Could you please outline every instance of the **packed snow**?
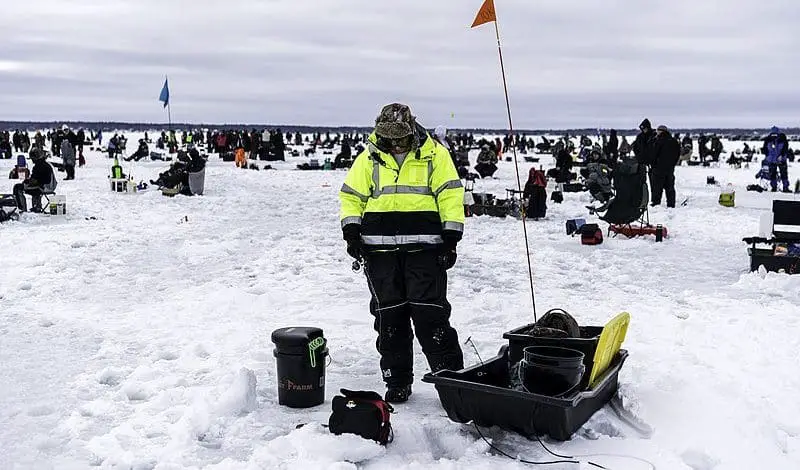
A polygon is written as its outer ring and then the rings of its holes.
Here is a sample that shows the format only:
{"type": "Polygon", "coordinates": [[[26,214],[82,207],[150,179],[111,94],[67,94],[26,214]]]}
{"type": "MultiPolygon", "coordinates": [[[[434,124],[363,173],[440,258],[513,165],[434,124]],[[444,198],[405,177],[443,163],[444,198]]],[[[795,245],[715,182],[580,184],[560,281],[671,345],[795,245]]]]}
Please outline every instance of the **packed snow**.
{"type": "MultiPolygon", "coordinates": [[[[448,420],[433,386],[419,381],[428,368],[416,344],[414,395],[392,417],[396,440],[385,448],[351,435],[334,436],[326,430],[331,398],[342,388],[383,391],[364,275],[353,272],[340,233],[337,196],[345,171],[291,171],[307,159],[289,157],[270,171],[241,170],[211,154],[203,196],[167,198],[153,188],[132,195],[110,192],[108,180],[110,161],[97,151],[86,151],[87,167],[77,169],[77,180],[59,182],[58,192],[67,198],[66,216],[28,215],[0,227],[0,469],[254,470],[259,469],[390,469],[527,468],[493,451],[471,425],[448,420]],[[322,327],[330,350],[325,404],[307,410],[279,407],[271,331],[284,326],[322,327]]],[[[800,467],[800,276],[750,271],[743,237],[758,235],[759,218],[777,197],[794,200],[798,195],[745,192],[759,166],[741,169],[690,167],[677,168],[678,209],[651,208],[650,221],[668,226],[668,240],[609,238],[600,246],[583,246],[563,231],[566,219],[588,216],[589,193],[565,194],[564,204],[548,203],[547,219],[528,222],[538,313],[560,306],[586,325],[602,325],[621,310],[631,312],[632,322],[624,347],[631,353],[619,378],[625,409],[654,429],[650,437],[636,432],[608,408],[601,410],[569,442],[544,441],[557,454],[578,455],[611,469],[795,469],[800,467]],[[717,204],[720,187],[705,184],[707,175],[737,188],[735,209],[717,204]]],[[[521,222],[513,218],[469,217],[456,266],[450,272],[449,297],[461,342],[470,337],[484,361],[498,353],[504,332],[533,321],[521,222]]],[[[500,450],[529,460],[551,460],[539,443],[494,428],[481,430],[500,450]]],[[[477,181],[475,190],[500,196],[516,185],[513,164],[503,161],[495,179],[477,181]]],[[[139,180],[153,180],[168,164],[150,161],[123,165],[139,180]]],[[[466,363],[479,362],[471,346],[464,345],[466,363]]],[[[7,174],[15,160],[0,160],[0,174],[7,174]]],[[[788,167],[793,182],[800,174],[800,163],[788,167]]],[[[132,147],[141,135],[127,134],[132,147]]],[[[548,466],[573,470],[575,464],[548,466]]],[[[520,163],[523,176],[532,164],[520,163]]],[[[741,143],[724,142],[729,151],[741,143]]],[[[546,169],[553,159],[542,157],[546,169]]]]}

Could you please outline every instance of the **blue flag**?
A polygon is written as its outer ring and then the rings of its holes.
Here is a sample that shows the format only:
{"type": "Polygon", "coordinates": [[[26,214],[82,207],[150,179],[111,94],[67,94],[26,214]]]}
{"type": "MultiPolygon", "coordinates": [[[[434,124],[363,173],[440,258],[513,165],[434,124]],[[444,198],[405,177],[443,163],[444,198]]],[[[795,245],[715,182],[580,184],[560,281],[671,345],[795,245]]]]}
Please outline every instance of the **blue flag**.
{"type": "Polygon", "coordinates": [[[167,107],[169,103],[169,96],[168,79],[165,78],[165,81],[159,97],[159,101],[161,101],[164,103],[163,107],[167,107]]]}

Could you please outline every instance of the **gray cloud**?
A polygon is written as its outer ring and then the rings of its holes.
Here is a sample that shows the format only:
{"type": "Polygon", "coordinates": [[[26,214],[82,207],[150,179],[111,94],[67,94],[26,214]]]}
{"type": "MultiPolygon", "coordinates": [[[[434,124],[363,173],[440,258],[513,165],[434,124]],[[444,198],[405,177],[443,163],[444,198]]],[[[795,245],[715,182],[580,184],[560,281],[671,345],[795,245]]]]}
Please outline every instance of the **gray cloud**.
{"type": "MultiPolygon", "coordinates": [[[[382,104],[395,100],[407,101],[427,125],[505,128],[506,120],[493,25],[468,29],[481,0],[384,2],[355,0],[30,0],[4,6],[0,23],[0,107],[3,119],[162,121],[164,116],[157,98],[165,74],[170,75],[173,120],[195,122],[245,122],[336,125],[369,125],[382,104]]],[[[674,126],[740,126],[795,125],[800,106],[793,84],[798,70],[791,56],[800,46],[800,37],[793,32],[800,19],[800,6],[789,0],[676,0],[656,3],[627,1],[496,0],[515,124],[519,128],[598,127],[634,127],[643,116],[674,126]]]]}

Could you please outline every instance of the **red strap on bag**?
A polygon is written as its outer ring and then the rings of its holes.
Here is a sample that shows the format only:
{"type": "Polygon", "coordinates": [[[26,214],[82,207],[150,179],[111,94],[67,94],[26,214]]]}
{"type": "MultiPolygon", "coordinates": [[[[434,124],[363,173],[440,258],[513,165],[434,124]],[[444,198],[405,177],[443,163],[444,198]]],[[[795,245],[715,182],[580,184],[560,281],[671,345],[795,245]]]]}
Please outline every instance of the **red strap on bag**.
{"type": "Polygon", "coordinates": [[[382,423],[381,433],[379,441],[383,446],[393,441],[393,432],[390,420],[390,415],[393,410],[389,404],[383,400],[367,400],[381,411],[382,423]]]}

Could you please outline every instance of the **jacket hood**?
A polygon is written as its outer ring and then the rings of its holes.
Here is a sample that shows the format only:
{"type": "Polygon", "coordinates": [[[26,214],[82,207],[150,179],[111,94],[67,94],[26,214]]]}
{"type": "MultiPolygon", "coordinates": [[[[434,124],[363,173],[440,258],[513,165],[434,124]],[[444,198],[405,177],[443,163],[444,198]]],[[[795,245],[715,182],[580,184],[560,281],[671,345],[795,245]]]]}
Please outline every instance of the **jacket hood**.
{"type": "Polygon", "coordinates": [[[646,118],[640,123],[639,127],[640,129],[644,127],[644,128],[648,129],[652,129],[652,126],[650,121],[646,118]]]}

